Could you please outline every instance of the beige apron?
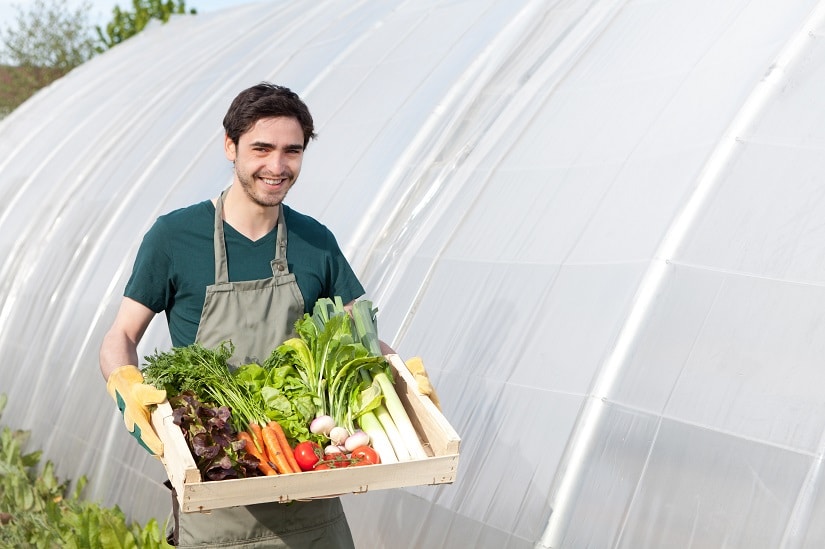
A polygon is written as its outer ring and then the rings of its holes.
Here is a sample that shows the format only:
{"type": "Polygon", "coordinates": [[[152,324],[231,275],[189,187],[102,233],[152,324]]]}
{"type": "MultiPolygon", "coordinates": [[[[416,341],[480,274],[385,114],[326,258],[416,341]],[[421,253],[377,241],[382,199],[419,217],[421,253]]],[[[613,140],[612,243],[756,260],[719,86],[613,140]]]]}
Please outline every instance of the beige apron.
{"type": "Polygon", "coordinates": [[[276,347],[294,334],[294,323],[304,314],[304,302],[294,275],[289,272],[286,256],[287,235],[282,205],[279,210],[275,258],[271,263],[273,277],[266,279],[236,282],[229,281],[223,222],[223,202],[226,191],[217,200],[214,235],[215,265],[215,283],[206,288],[206,294],[196,339],[201,345],[213,347],[228,339],[235,345],[235,353],[229,362],[234,366],[252,362],[262,363],[276,347]]]}
{"type": "MultiPolygon", "coordinates": [[[[224,191],[216,203],[214,243],[215,249],[215,285],[208,286],[196,341],[204,346],[213,347],[230,338],[236,348],[231,363],[235,366],[253,361],[262,363],[273,349],[293,334],[294,323],[304,313],[304,303],[294,275],[289,273],[286,257],[287,237],[283,208],[279,206],[275,259],[271,262],[273,278],[251,281],[229,282],[223,227],[223,213],[224,191]]],[[[354,548],[351,535],[339,498],[286,503],[272,503],[213,510],[208,513],[180,513],[173,493],[173,510],[176,540],[179,547],[261,548],[268,547],[312,548],[354,548]]]]}

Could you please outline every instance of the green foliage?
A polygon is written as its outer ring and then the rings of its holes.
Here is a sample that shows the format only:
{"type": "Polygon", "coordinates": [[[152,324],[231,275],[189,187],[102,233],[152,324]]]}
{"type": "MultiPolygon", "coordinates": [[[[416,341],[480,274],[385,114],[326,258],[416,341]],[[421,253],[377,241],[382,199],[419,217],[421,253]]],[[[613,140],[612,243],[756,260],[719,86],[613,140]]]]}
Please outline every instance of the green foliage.
{"type": "Polygon", "coordinates": [[[0,52],[4,66],[0,72],[0,117],[10,112],[34,93],[95,55],[95,39],[91,34],[91,26],[88,20],[89,4],[82,4],[72,11],[64,0],[33,0],[25,11],[22,6],[14,5],[17,12],[14,26],[5,25],[0,31],[2,46],[0,52]]]}
{"type": "Polygon", "coordinates": [[[364,375],[373,370],[389,370],[389,366],[382,355],[373,355],[361,342],[354,321],[345,309],[340,296],[334,299],[322,298],[316,301],[312,315],[306,314],[294,324],[298,337],[289,339],[276,348],[266,362],[269,367],[293,366],[315,398],[315,402],[321,414],[330,415],[338,426],[347,428],[350,432],[354,432],[354,421],[361,414],[367,411],[361,404],[361,394],[369,385],[364,375]]]}
{"type": "MultiPolygon", "coordinates": [[[[74,490],[69,491],[69,482],[60,480],[55,476],[53,462],[47,462],[40,468],[41,451],[25,452],[29,436],[28,432],[3,427],[0,433],[0,547],[41,548],[60,547],[82,549],[126,548],[145,549],[168,547],[162,530],[156,520],[152,519],[142,529],[138,523],[127,524],[124,514],[118,507],[108,508],[81,499],[86,483],[85,476],[78,481],[74,490]]],[[[0,395],[0,417],[6,402],[6,395],[0,395]]]]}
{"type": "Polygon", "coordinates": [[[5,48],[4,56],[7,63],[16,66],[49,67],[67,72],[92,57],[95,52],[94,44],[95,40],[90,33],[90,25],[87,14],[90,10],[90,4],[86,3],[80,5],[74,10],[70,9],[65,0],[32,0],[26,12],[20,5],[14,5],[17,11],[16,26],[4,28],[1,34],[5,48]]]}
{"type": "Polygon", "coordinates": [[[4,117],[40,89],[63,76],[98,53],[102,52],[138,33],[154,18],[166,23],[173,14],[197,13],[195,9],[186,10],[185,0],[132,0],[132,9],[122,9],[117,6],[113,9],[113,17],[104,30],[99,26],[92,27],[88,17],[92,5],[86,0],[72,10],[66,0],[33,0],[14,6],[17,12],[14,24],[3,24],[0,30],[0,118],[4,117]]]}
{"type": "MultiPolygon", "coordinates": [[[[106,25],[105,31],[99,26],[95,27],[99,40],[105,48],[110,48],[139,33],[153,18],[166,23],[173,14],[186,14],[187,10],[184,0],[175,1],[171,0],[132,0],[132,11],[124,10],[117,6],[113,9],[113,20],[106,25]]],[[[187,13],[196,14],[196,9],[191,9],[187,13]]]]}

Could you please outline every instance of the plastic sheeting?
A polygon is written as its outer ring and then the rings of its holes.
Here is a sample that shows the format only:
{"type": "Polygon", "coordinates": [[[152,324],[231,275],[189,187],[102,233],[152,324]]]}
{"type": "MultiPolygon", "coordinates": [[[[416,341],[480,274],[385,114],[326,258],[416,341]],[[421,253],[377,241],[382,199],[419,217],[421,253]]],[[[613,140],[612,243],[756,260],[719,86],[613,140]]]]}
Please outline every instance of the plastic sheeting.
{"type": "MultiPolygon", "coordinates": [[[[266,2],[174,21],[151,29],[87,63],[37,95],[0,124],[0,390],[11,397],[2,422],[27,429],[64,477],[89,476],[89,496],[119,506],[136,519],[165,518],[169,502],[160,465],[139,451],[125,432],[97,371],[97,346],[113,317],[141,235],[160,213],[214,195],[230,181],[230,166],[221,153],[221,119],[234,93],[261,80],[281,82],[301,93],[313,111],[321,137],[307,151],[303,173],[287,202],[331,226],[378,307],[381,333],[404,356],[423,355],[451,422],[464,439],[457,483],[350,495],[343,499],[359,547],[618,548],[821,547],[825,541],[822,465],[825,427],[825,279],[823,82],[825,3],[808,0],[773,2],[737,0],[612,0],[332,1],[266,2]]],[[[144,355],[169,343],[161,317],[141,344],[144,355]]]]}

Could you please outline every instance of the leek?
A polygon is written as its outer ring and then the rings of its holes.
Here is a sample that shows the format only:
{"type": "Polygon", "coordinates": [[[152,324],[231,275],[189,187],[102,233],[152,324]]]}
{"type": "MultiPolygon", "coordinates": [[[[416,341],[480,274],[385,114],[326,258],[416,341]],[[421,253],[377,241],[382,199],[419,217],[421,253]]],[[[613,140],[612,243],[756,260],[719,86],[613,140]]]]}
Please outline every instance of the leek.
{"type": "Polygon", "coordinates": [[[359,423],[361,428],[370,438],[370,442],[372,446],[379,455],[382,463],[396,463],[399,461],[394,450],[394,448],[381,424],[372,411],[362,414],[359,418],[359,423]]]}
{"type": "Polygon", "coordinates": [[[387,409],[382,403],[373,412],[375,416],[381,425],[399,461],[409,461],[412,457],[407,448],[403,438],[398,430],[387,409]]]}
{"type": "Polygon", "coordinates": [[[370,384],[367,388],[362,391],[360,395],[360,403],[361,409],[359,416],[370,411],[377,420],[380,425],[374,426],[373,431],[382,428],[381,435],[386,437],[391,446],[398,461],[407,461],[411,459],[410,454],[406,447],[404,440],[383,403],[385,397],[381,388],[377,381],[374,381],[367,371],[362,370],[361,374],[365,382],[370,384]]]}
{"type": "MultiPolygon", "coordinates": [[[[407,454],[413,459],[423,459],[428,457],[401,401],[398,396],[393,383],[386,371],[380,371],[375,368],[372,372],[372,380],[378,383],[384,396],[384,402],[389,418],[383,415],[380,411],[376,410],[376,416],[396,449],[396,453],[400,460],[404,460],[407,454]],[[394,436],[397,431],[398,437],[394,436]]],[[[352,312],[357,337],[364,347],[370,350],[371,355],[381,356],[380,345],[377,329],[377,311],[369,300],[360,300],[353,305],[352,312]]]]}
{"type": "Polygon", "coordinates": [[[354,303],[352,309],[352,316],[355,326],[355,330],[358,337],[364,347],[366,347],[373,356],[382,356],[379,339],[377,333],[377,319],[376,315],[377,309],[374,309],[371,302],[367,300],[359,300],[354,303]]]}
{"type": "Polygon", "coordinates": [[[392,382],[385,372],[379,371],[373,373],[373,379],[377,381],[382,390],[386,407],[397,429],[404,441],[404,445],[413,459],[426,459],[428,456],[421,443],[417,433],[409,418],[403,405],[395,390],[392,382]]]}

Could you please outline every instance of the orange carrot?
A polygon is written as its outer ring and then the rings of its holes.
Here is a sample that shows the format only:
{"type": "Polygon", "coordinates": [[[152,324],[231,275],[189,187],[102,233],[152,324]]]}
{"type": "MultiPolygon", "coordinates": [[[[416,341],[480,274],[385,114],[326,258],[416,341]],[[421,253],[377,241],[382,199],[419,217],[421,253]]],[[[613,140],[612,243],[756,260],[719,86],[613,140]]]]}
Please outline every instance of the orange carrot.
{"type": "Polygon", "coordinates": [[[249,431],[252,436],[255,445],[257,450],[263,454],[265,454],[265,449],[262,431],[262,426],[255,422],[249,422],[249,431]]]}
{"type": "Polygon", "coordinates": [[[288,442],[284,431],[282,427],[278,422],[273,420],[266,425],[274,430],[279,444],[293,472],[300,472],[301,470],[296,460],[292,449],[288,442]]]}
{"type": "Polygon", "coordinates": [[[295,472],[291,468],[284,453],[281,449],[275,432],[270,426],[264,426],[262,429],[265,446],[271,462],[273,463],[277,471],[282,474],[295,472]]]}
{"type": "Polygon", "coordinates": [[[259,462],[258,469],[266,475],[270,476],[277,474],[277,471],[270,465],[268,461],[257,448],[251,434],[245,431],[238,432],[238,438],[245,441],[245,450],[257,458],[259,462]]]}

